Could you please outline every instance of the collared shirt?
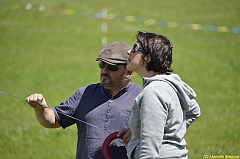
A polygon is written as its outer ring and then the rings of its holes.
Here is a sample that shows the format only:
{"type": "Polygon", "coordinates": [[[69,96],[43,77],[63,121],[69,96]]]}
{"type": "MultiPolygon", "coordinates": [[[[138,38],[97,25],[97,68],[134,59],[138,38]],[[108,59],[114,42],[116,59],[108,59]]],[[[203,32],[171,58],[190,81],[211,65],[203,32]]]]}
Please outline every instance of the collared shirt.
{"type": "MultiPolygon", "coordinates": [[[[58,106],[51,108],[54,110],[56,118],[62,127],[65,128],[74,124],[76,124],[78,129],[78,139],[76,157],[78,159],[102,159],[101,148],[104,141],[108,135],[116,131],[129,127],[128,123],[135,97],[139,94],[142,88],[138,86],[132,82],[129,87],[121,89],[116,95],[112,97],[108,91],[102,87],[100,83],[96,84],[89,85],[84,87],[78,88],[76,92],[65,101],[58,106]],[[82,122],[77,121],[62,114],[64,113],[68,115],[74,117],[101,128],[101,129],[88,125],[82,122]]],[[[126,158],[126,151],[124,143],[118,139],[111,143],[109,150],[113,158],[117,158],[122,159],[126,158]]]]}

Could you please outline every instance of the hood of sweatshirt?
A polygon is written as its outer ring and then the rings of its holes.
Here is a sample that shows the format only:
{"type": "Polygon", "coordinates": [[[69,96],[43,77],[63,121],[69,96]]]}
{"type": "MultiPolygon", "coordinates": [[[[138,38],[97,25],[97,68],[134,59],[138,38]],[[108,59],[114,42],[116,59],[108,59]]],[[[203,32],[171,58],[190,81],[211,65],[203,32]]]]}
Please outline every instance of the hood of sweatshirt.
{"type": "Polygon", "coordinates": [[[195,98],[196,98],[197,95],[196,94],[192,88],[181,80],[181,78],[176,74],[172,74],[168,75],[158,75],[148,78],[143,78],[143,87],[145,87],[150,83],[154,81],[160,81],[168,83],[175,91],[177,94],[180,101],[181,105],[184,109],[188,111],[190,109],[192,101],[191,103],[191,100],[195,98]]]}

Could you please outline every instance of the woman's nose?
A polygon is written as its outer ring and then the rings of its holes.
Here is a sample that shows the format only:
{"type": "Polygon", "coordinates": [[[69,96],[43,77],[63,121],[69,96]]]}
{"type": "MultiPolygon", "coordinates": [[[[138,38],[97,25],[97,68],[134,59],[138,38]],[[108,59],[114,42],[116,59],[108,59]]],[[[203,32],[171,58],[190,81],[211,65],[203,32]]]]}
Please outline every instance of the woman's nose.
{"type": "Polygon", "coordinates": [[[127,51],[127,54],[130,55],[131,53],[131,49],[127,51]]]}

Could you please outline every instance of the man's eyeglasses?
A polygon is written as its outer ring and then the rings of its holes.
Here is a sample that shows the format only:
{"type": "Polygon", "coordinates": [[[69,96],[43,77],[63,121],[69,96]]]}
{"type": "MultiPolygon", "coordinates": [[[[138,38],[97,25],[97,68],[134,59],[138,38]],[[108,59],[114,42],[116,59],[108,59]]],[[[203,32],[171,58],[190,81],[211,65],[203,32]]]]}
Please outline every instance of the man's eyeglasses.
{"type": "Polygon", "coordinates": [[[132,46],[131,52],[134,53],[138,51],[141,51],[144,55],[146,53],[145,50],[137,46],[139,45],[135,44],[132,46]]]}
{"type": "MultiPolygon", "coordinates": [[[[106,68],[110,71],[118,71],[118,66],[120,65],[115,65],[107,64],[106,62],[100,61],[98,63],[99,68],[104,69],[102,68],[108,67],[106,68]]],[[[120,64],[123,65],[125,64],[120,64]]]]}

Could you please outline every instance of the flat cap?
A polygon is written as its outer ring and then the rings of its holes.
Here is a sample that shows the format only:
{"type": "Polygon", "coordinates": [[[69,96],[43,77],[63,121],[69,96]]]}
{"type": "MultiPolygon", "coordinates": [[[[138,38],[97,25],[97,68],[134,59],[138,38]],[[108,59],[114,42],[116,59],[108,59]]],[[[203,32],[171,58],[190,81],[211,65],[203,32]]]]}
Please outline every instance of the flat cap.
{"type": "Polygon", "coordinates": [[[126,64],[129,56],[127,52],[132,48],[127,44],[125,42],[117,41],[118,42],[113,42],[104,47],[100,52],[100,53],[96,61],[100,61],[100,60],[110,64],[126,64]]]}

